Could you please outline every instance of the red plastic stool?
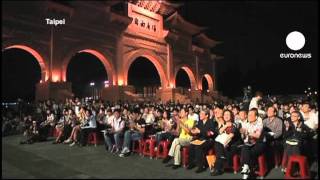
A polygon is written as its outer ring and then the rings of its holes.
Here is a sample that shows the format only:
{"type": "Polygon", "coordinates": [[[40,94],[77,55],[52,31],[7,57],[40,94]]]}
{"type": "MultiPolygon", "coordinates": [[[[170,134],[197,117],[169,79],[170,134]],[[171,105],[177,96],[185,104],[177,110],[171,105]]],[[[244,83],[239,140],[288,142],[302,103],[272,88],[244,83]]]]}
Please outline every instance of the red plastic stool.
{"type": "Polygon", "coordinates": [[[258,174],[259,177],[262,178],[264,177],[267,171],[267,166],[265,156],[264,154],[263,154],[258,157],[259,170],[255,173],[258,174]]]}
{"type": "Polygon", "coordinates": [[[53,133],[53,137],[58,137],[59,135],[59,133],[57,129],[55,128],[54,127],[53,133]]]}
{"type": "Polygon", "coordinates": [[[187,167],[188,163],[189,153],[189,146],[186,146],[182,147],[182,163],[183,167],[187,167]]]}
{"type": "Polygon", "coordinates": [[[286,153],[283,153],[282,161],[281,164],[282,168],[287,168],[287,163],[288,157],[286,153]]]}
{"type": "Polygon", "coordinates": [[[236,154],[234,154],[233,157],[233,168],[234,174],[237,174],[238,170],[239,172],[240,166],[240,155],[236,154]]]}
{"type": "Polygon", "coordinates": [[[166,158],[168,155],[169,150],[169,146],[171,142],[168,140],[163,140],[162,142],[161,140],[157,147],[156,158],[166,158]]]}
{"type": "Polygon", "coordinates": [[[288,164],[286,171],[285,178],[288,179],[304,179],[309,178],[308,167],[307,158],[305,156],[299,155],[293,155],[289,157],[288,164]],[[300,173],[300,177],[292,177],[291,174],[292,168],[294,163],[298,163],[299,165],[300,173]]]}
{"type": "Polygon", "coordinates": [[[144,144],[143,152],[143,156],[150,156],[150,160],[151,159],[156,155],[155,152],[154,147],[155,149],[156,140],[152,138],[151,139],[147,139],[144,144]]]}
{"type": "Polygon", "coordinates": [[[134,141],[133,142],[133,147],[132,151],[136,153],[139,153],[141,156],[143,152],[144,142],[144,140],[142,139],[134,141]]]}
{"type": "Polygon", "coordinates": [[[90,144],[94,144],[95,146],[96,147],[98,143],[97,133],[95,132],[90,132],[88,136],[88,139],[87,143],[90,144]]]}

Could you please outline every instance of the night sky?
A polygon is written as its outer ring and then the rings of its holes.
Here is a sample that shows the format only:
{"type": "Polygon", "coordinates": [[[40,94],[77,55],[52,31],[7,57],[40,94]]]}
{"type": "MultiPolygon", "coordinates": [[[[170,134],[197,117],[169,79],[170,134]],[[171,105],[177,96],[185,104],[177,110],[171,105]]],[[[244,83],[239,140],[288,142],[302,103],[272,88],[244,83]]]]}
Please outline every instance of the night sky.
{"type": "MultiPolygon", "coordinates": [[[[215,1],[188,1],[178,10],[183,17],[192,23],[209,28],[205,32],[208,36],[223,43],[212,49],[212,53],[225,57],[217,63],[216,82],[217,90],[230,97],[242,96],[242,88],[249,85],[253,86],[253,91],[259,90],[267,94],[301,94],[308,86],[318,90],[318,3],[311,1],[292,2],[246,1],[223,2],[215,1]],[[293,53],[285,44],[286,36],[293,31],[300,31],[306,37],[306,45],[297,53],[312,53],[312,59],[283,59],[279,58],[279,53],[293,53]]],[[[21,97],[32,99],[35,83],[40,81],[40,67],[31,55],[21,50],[5,50],[2,54],[2,99],[15,99],[21,97]],[[22,88],[17,88],[17,83],[20,83],[22,88]]],[[[81,53],[74,56],[68,67],[67,80],[74,83],[73,89],[77,96],[87,95],[90,81],[94,81],[102,86],[103,81],[107,79],[106,73],[101,62],[91,54],[81,53]]],[[[129,71],[129,83],[136,86],[159,85],[160,81],[159,76],[151,62],[143,58],[138,59],[132,65],[129,71]]],[[[190,82],[183,71],[178,73],[177,80],[177,86],[188,87],[190,82]]]]}
{"type": "Polygon", "coordinates": [[[217,89],[230,97],[242,95],[242,88],[248,85],[252,86],[254,91],[259,90],[267,94],[302,94],[305,89],[309,86],[314,89],[318,89],[318,1],[294,1],[290,2],[286,1],[236,1],[232,2],[226,1],[186,1],[184,6],[180,9],[180,13],[188,20],[192,23],[209,28],[205,32],[209,37],[224,42],[211,50],[214,53],[225,57],[217,64],[217,89]],[[293,53],[285,44],[286,35],[293,31],[298,31],[305,35],[306,41],[305,47],[297,53],[312,53],[312,59],[282,59],[279,57],[280,53],[293,53]]]}

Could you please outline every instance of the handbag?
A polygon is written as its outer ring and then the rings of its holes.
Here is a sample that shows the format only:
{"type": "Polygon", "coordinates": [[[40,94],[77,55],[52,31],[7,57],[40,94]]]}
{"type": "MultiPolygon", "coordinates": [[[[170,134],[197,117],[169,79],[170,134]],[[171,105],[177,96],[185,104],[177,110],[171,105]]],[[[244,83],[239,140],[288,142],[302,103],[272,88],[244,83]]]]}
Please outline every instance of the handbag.
{"type": "Polygon", "coordinates": [[[223,134],[219,134],[215,139],[215,141],[221,143],[224,147],[231,141],[232,137],[226,133],[221,133],[223,134]]]}

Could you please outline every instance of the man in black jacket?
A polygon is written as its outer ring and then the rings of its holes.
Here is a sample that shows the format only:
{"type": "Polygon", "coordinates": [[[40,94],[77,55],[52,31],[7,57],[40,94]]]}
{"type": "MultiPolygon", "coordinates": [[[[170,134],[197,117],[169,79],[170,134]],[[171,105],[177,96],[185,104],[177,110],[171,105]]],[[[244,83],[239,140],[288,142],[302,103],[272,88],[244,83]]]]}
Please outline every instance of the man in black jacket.
{"type": "Polygon", "coordinates": [[[207,110],[204,110],[200,111],[200,120],[195,128],[191,130],[191,133],[197,137],[195,139],[201,140],[199,141],[204,141],[201,145],[196,145],[191,143],[189,148],[189,164],[187,168],[188,169],[192,169],[195,165],[195,164],[199,167],[196,171],[196,173],[204,172],[205,168],[206,156],[207,151],[213,147],[214,141],[214,137],[215,137],[217,133],[216,131],[217,123],[211,119],[209,119],[209,111],[207,110]]]}

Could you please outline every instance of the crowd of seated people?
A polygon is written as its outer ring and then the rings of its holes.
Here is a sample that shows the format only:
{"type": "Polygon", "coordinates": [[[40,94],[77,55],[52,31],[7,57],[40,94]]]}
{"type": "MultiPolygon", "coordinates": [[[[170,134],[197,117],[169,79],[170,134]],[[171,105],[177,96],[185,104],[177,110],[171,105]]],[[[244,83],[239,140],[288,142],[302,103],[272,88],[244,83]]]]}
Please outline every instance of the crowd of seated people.
{"type": "MultiPolygon", "coordinates": [[[[308,101],[280,103],[272,101],[267,103],[258,103],[261,98],[259,93],[249,108],[239,106],[242,104],[224,104],[215,102],[211,104],[183,104],[170,102],[166,103],[130,103],[126,102],[112,103],[100,101],[88,101],[77,99],[68,99],[63,103],[44,101],[36,104],[35,113],[24,118],[24,139],[21,144],[32,143],[46,140],[52,131],[58,132],[53,144],[68,144],[72,146],[86,146],[89,134],[94,132],[101,138],[105,145],[106,151],[115,154],[120,157],[125,157],[132,154],[134,144],[144,140],[155,139],[154,151],[158,151],[157,146],[162,141],[170,142],[167,156],[163,160],[164,165],[173,169],[181,168],[182,162],[182,149],[188,147],[188,164],[186,169],[190,170],[197,166],[196,174],[205,171],[210,165],[210,174],[214,176],[221,175],[226,171],[225,164],[232,168],[234,155],[239,155],[241,160],[241,174],[244,179],[250,178],[257,168],[259,155],[265,155],[267,160],[271,161],[276,154],[289,157],[293,155],[299,155],[306,156],[310,165],[317,162],[317,155],[318,109],[317,104],[312,104],[308,101]],[[206,157],[211,149],[217,159],[212,164],[208,164],[206,157]]],[[[283,164],[282,171],[286,173],[287,157],[283,164]]],[[[279,166],[275,162],[268,162],[270,168],[279,166]]],[[[293,174],[297,174],[299,169],[294,167],[293,174]]]]}

